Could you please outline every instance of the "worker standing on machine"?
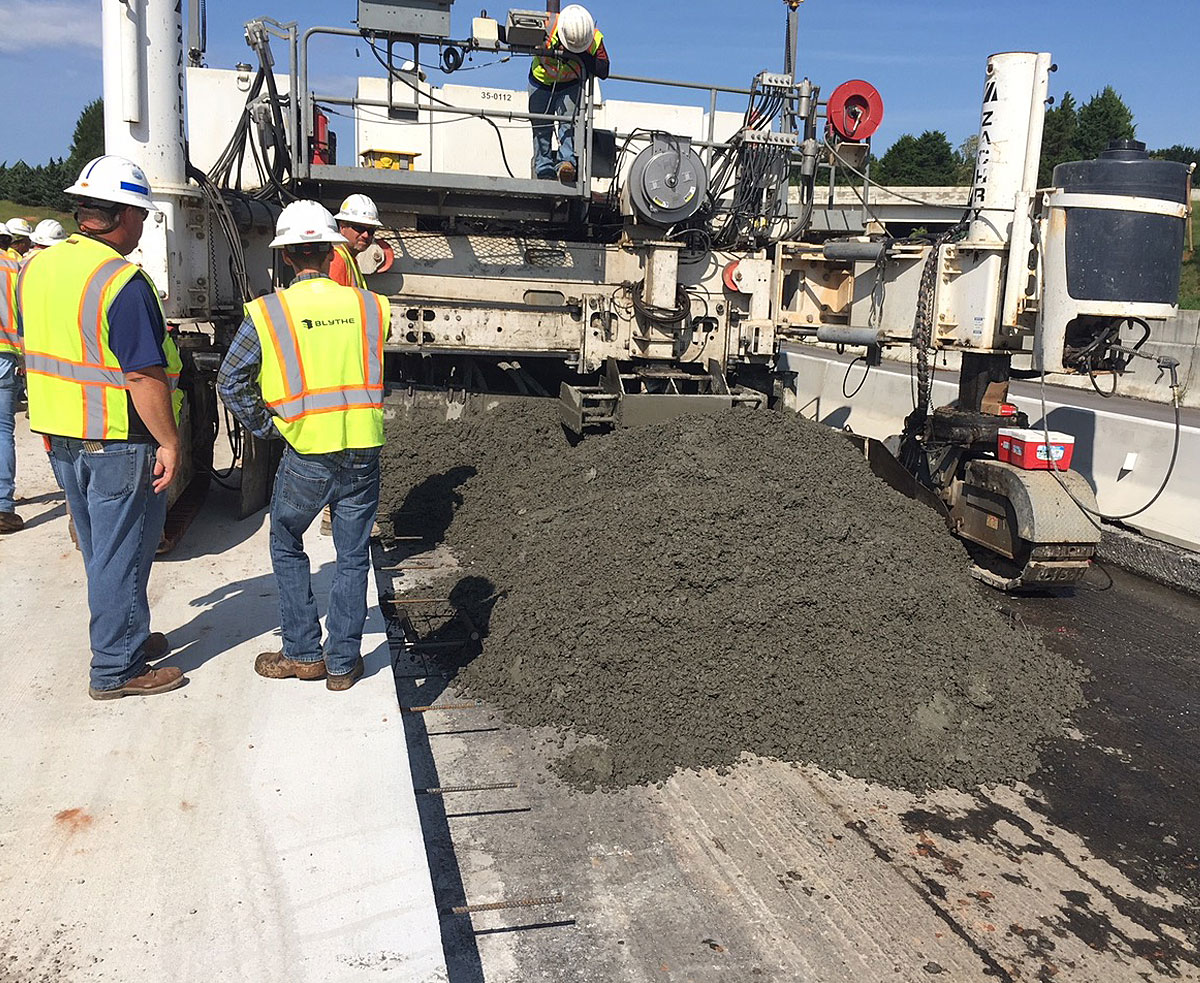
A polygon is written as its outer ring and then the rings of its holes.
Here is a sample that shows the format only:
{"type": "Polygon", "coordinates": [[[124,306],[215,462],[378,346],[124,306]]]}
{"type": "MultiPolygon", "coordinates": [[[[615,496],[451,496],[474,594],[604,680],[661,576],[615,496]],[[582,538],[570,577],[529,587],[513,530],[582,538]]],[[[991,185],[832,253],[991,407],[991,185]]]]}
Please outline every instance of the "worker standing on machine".
{"type": "Polygon", "coordinates": [[[157,290],[139,267],[125,259],[138,245],[147,215],[158,211],[142,168],[122,157],[107,155],[90,161],[66,193],[77,198],[75,217],[82,232],[31,258],[20,273],[16,301],[26,358],[30,429],[48,437],[50,461],[73,518],[87,575],[92,657],[90,695],[97,700],[164,693],[186,682],[179,667],[148,667],[170,651],[166,635],[151,632],[147,587],[152,561],[163,532],[169,487],[180,463],[181,443],[177,426],[183,397],[177,389],[182,361],[169,332],[157,290]]]}
{"type": "Polygon", "coordinates": [[[282,210],[271,245],[297,274],[289,287],[246,304],[246,318],[234,338],[218,377],[218,393],[243,426],[260,438],[283,437],[287,443],[276,477],[271,506],[270,552],[280,600],[283,649],[258,655],[255,671],[266,678],[322,679],[330,690],[348,690],[364,673],[361,644],[365,621],[370,537],[380,494],[379,448],[383,445],[383,346],[391,327],[388,299],[362,289],[336,284],[328,277],[335,247],[346,244],[331,214],[316,201],[297,201],[282,210]],[[332,533],[338,561],[329,600],[324,647],[303,536],[326,505],[332,507],[332,533]]]}
{"type": "MultiPolygon", "coordinates": [[[[546,44],[549,54],[540,54],[533,59],[529,79],[529,112],[535,114],[574,117],[578,109],[585,77],[590,75],[604,79],[609,77],[610,65],[602,34],[597,28],[590,12],[580,4],[570,4],[559,13],[551,27],[546,44]],[[578,57],[564,58],[553,54],[565,50],[578,57]]],[[[574,147],[575,127],[573,120],[558,123],[558,158],[553,155],[551,143],[554,125],[551,121],[534,120],[532,124],[534,141],[534,172],[538,179],[558,179],[564,183],[574,183],[579,169],[574,147]]]]}
{"type": "Polygon", "coordinates": [[[328,276],[339,285],[365,290],[366,283],[356,258],[372,244],[376,231],[383,226],[379,219],[377,206],[371,198],[363,194],[355,194],[348,197],[342,202],[341,209],[335,217],[340,235],[345,238],[345,244],[335,244],[333,261],[328,276]]]}
{"type": "Polygon", "coordinates": [[[25,218],[13,218],[7,223],[6,230],[10,240],[7,252],[8,257],[18,262],[23,262],[32,244],[30,239],[34,229],[25,218]]]}

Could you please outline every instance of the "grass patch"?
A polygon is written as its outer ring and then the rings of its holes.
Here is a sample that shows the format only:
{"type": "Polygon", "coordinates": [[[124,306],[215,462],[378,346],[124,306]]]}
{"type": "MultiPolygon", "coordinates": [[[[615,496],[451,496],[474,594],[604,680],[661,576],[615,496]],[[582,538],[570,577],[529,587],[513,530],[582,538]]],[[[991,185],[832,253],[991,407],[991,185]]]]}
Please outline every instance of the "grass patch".
{"type": "Polygon", "coordinates": [[[12,218],[19,217],[25,218],[33,224],[47,218],[53,218],[58,220],[69,234],[79,231],[70,213],[57,211],[52,209],[20,204],[0,198],[0,220],[5,222],[12,218]]]}
{"type": "Polygon", "coordinates": [[[1182,272],[1180,298],[1180,308],[1192,310],[1200,309],[1200,252],[1197,248],[1200,244],[1200,215],[1197,215],[1197,203],[1192,201],[1193,214],[1191,221],[1190,260],[1186,252],[1182,272]]]}

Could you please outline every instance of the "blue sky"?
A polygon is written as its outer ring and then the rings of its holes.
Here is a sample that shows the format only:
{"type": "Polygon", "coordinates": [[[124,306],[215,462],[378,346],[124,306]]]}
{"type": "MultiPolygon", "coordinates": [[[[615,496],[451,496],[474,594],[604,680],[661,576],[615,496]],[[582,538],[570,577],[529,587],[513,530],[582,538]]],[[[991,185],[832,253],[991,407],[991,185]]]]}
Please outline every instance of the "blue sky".
{"type": "MultiPolygon", "coordinates": [[[[1196,111],[1197,41],[1200,36],[1200,0],[1146,0],[1142,4],[1101,0],[807,0],[801,8],[801,69],[828,94],[840,81],[863,77],[881,89],[887,116],[874,144],[880,153],[901,133],[941,128],[956,145],[975,131],[986,55],[1003,50],[1050,50],[1059,66],[1050,89],[1056,96],[1069,89],[1081,100],[1111,83],[1134,111],[1139,137],[1154,147],[1179,143],[1200,146],[1200,112],[1196,111]]],[[[67,151],[78,110],[101,92],[99,0],[0,0],[1,160],[38,162],[67,151]]],[[[756,71],[781,68],[785,6],[782,0],[596,0],[591,7],[607,37],[616,72],[746,87],[756,71]]],[[[248,57],[240,25],[256,15],[298,21],[302,28],[317,25],[349,27],[357,11],[355,0],[209,0],[209,66],[228,67],[248,57]]],[[[356,74],[370,74],[374,63],[364,51],[356,59],[353,42],[322,42],[314,77],[320,88],[348,88],[356,74]]],[[[520,85],[521,70],[507,64],[454,77],[465,84],[520,85]]],[[[469,34],[470,19],[487,0],[457,0],[454,11],[456,33],[469,34]]],[[[606,91],[612,97],[671,101],[662,89],[642,95],[615,84],[606,91]]],[[[536,8],[539,0],[517,0],[513,7],[536,8]]]]}

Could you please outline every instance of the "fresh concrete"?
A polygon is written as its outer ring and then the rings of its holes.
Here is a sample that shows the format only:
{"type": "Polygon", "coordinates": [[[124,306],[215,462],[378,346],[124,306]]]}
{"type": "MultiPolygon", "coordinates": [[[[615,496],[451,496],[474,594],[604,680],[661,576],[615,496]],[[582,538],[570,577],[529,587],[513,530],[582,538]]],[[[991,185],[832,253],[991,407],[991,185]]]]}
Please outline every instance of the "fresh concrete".
{"type": "MultiPolygon", "coordinates": [[[[156,564],[149,589],[155,627],[168,633],[176,651],[166,662],[184,667],[191,683],[172,694],[97,704],[87,697],[87,610],[82,564],[69,539],[63,503],[40,446],[18,419],[19,491],[27,531],[0,539],[5,601],[0,643],[5,659],[0,696],[0,983],[23,980],[329,983],[381,980],[431,983],[447,977],[384,625],[373,589],[365,646],[367,677],[347,693],[331,693],[320,683],[261,680],[252,669],[256,653],[278,647],[276,595],[269,564],[265,513],[237,523],[232,495],[216,492],[175,553],[156,564]]],[[[331,541],[313,529],[308,539],[319,598],[327,589],[334,557],[331,541]]]]}

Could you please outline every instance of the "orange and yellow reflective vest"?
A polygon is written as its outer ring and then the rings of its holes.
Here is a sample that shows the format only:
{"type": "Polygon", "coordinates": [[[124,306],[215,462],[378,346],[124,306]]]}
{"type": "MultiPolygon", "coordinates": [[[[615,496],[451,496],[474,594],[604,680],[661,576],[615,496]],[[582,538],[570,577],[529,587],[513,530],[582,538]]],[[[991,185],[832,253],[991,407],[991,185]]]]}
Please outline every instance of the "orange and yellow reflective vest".
{"type": "Polygon", "coordinates": [[[386,298],[365,290],[343,286],[326,277],[314,277],[246,304],[246,315],[255,327],[262,349],[259,383],[264,402],[272,414],[275,427],[295,450],[304,454],[329,453],[346,449],[375,447],[383,445],[383,347],[390,328],[390,307],[386,298]]]}
{"type": "MultiPolygon", "coordinates": [[[[30,427],[34,432],[90,440],[121,440],[129,437],[128,388],[119,362],[109,346],[109,309],[123,287],[143,271],[107,244],[82,235],[73,235],[53,249],[43,250],[22,267],[17,284],[17,302],[23,327],[30,427]]],[[[165,332],[163,346],[175,417],[178,422],[183,398],[177,388],[182,362],[173,338],[165,332]]]]}
{"type": "Polygon", "coordinates": [[[6,255],[0,255],[0,354],[9,353],[20,353],[21,347],[17,329],[16,314],[16,288],[20,267],[19,263],[11,259],[6,255]]]}
{"type": "MultiPolygon", "coordinates": [[[[582,65],[576,58],[567,59],[549,55],[538,55],[532,60],[531,73],[536,80],[546,86],[569,83],[579,80],[582,76],[582,65]]],[[[596,55],[603,45],[603,33],[597,28],[587,54],[596,55]]],[[[547,40],[547,49],[553,48],[559,44],[558,30],[560,19],[556,18],[554,26],[547,40]]]]}

